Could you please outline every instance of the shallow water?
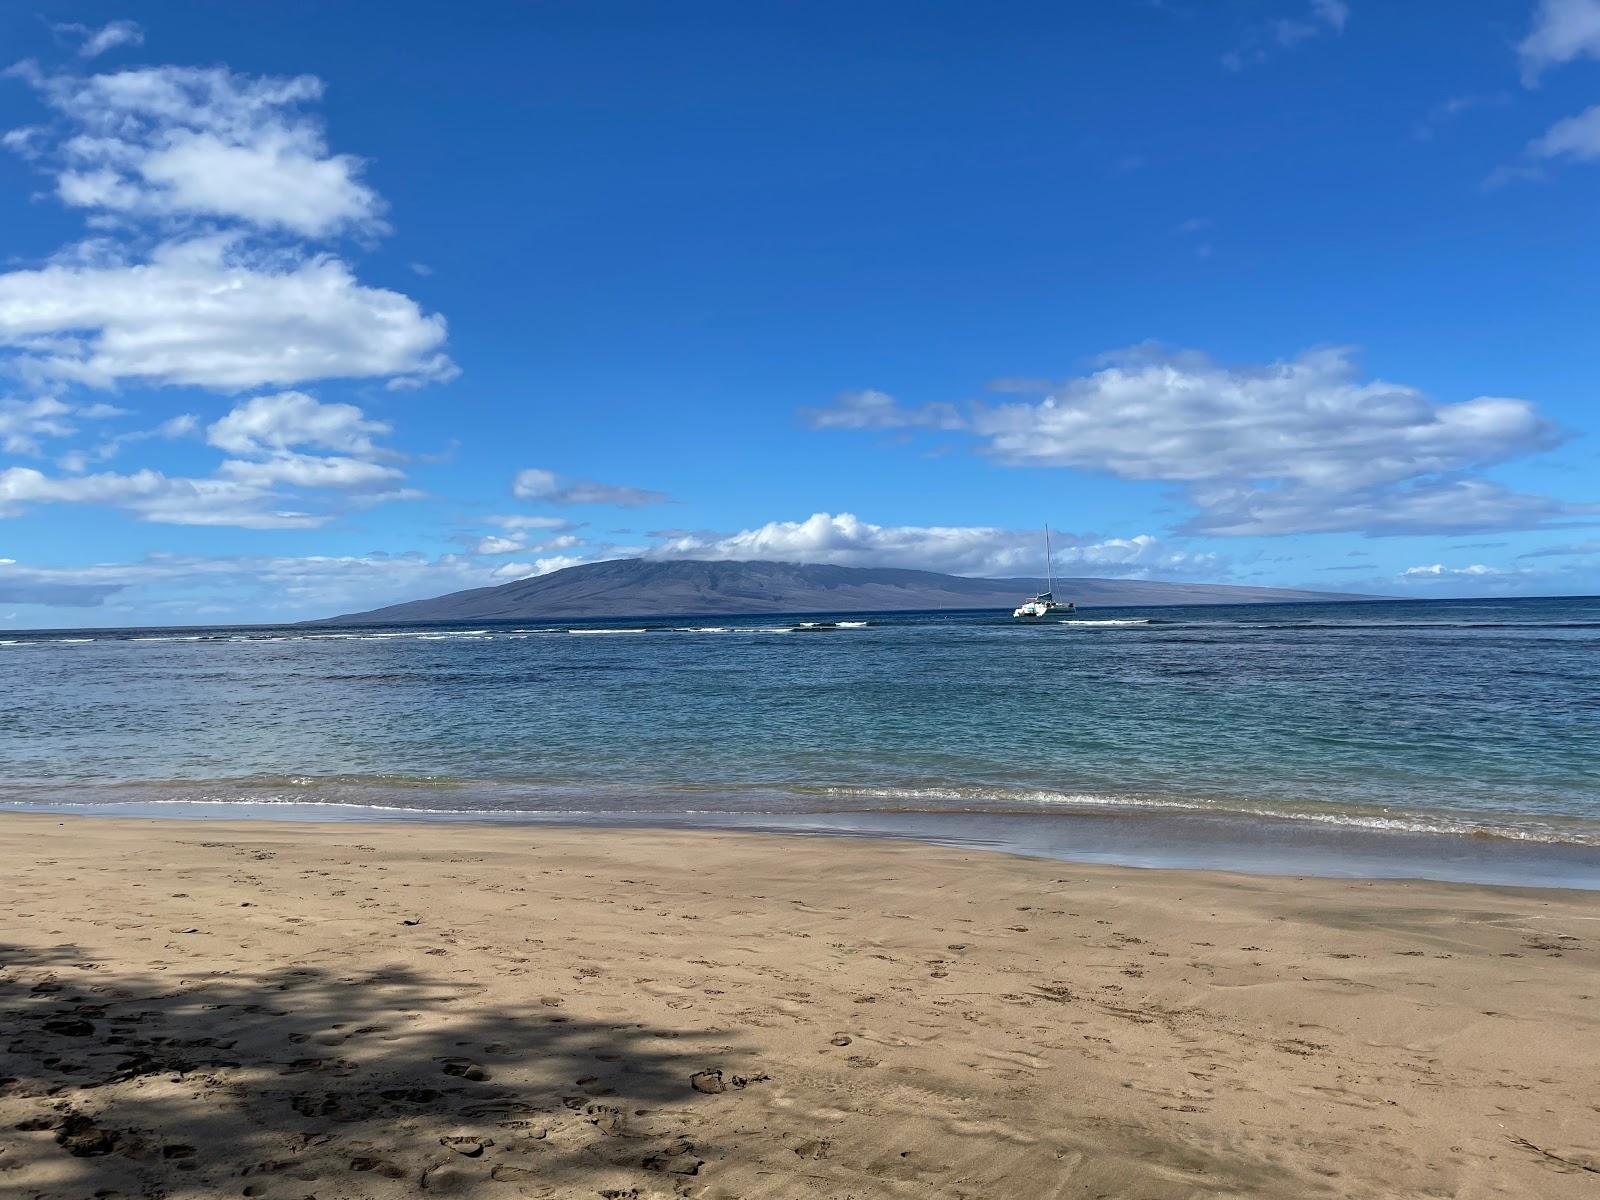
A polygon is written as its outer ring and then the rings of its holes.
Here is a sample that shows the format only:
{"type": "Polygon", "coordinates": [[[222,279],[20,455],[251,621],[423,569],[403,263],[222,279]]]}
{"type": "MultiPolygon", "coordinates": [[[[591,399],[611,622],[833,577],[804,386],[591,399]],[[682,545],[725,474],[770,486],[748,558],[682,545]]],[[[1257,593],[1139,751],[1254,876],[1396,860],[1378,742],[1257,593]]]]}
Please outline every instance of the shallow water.
{"type": "Polygon", "coordinates": [[[1526,847],[1551,846],[1564,878],[1600,870],[1600,599],[1542,599],[1083,610],[1069,623],[1018,626],[1001,614],[845,614],[361,629],[299,628],[8,633],[0,636],[0,805],[34,809],[249,814],[638,820],[878,831],[1128,861],[1381,873],[1371,858],[1398,855],[1423,875],[1430,860],[1488,862],[1534,873],[1526,847]]]}

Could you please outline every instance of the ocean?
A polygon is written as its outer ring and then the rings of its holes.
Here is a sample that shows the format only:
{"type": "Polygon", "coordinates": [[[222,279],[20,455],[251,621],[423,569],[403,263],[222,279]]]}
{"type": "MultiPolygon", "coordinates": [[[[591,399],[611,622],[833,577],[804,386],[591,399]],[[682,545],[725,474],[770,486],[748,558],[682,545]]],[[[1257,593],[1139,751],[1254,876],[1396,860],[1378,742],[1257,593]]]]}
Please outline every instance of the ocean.
{"type": "Polygon", "coordinates": [[[1406,876],[1600,888],[1600,598],[1086,609],[1062,624],[1020,625],[1002,613],[910,613],[485,623],[459,627],[299,627],[0,633],[0,810],[154,815],[662,824],[902,837],[1087,861],[1359,876],[1406,876]]]}

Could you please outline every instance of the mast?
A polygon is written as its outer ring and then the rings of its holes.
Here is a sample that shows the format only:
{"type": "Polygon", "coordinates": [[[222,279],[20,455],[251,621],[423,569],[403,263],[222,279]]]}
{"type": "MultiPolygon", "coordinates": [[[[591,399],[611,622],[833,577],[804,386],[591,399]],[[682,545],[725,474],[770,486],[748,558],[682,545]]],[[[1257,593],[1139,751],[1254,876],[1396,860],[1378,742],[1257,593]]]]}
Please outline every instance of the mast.
{"type": "Polygon", "coordinates": [[[1053,567],[1051,555],[1050,541],[1048,524],[1044,526],[1045,534],[1046,549],[1047,561],[1047,589],[1053,600],[1053,567]]]}

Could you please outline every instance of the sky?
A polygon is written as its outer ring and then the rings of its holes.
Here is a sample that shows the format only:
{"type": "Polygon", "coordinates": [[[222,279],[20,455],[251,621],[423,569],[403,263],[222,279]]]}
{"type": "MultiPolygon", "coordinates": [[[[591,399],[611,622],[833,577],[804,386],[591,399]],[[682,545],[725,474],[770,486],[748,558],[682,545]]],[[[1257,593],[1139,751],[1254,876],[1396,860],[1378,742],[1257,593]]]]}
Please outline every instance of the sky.
{"type": "Polygon", "coordinates": [[[1600,0],[1147,0],[1113,4],[665,2],[144,4],[38,2],[0,8],[0,626],[16,628],[288,621],[352,611],[624,556],[791,560],[1013,576],[1039,574],[1045,522],[1063,572],[1419,596],[1600,593],[1600,0]]]}

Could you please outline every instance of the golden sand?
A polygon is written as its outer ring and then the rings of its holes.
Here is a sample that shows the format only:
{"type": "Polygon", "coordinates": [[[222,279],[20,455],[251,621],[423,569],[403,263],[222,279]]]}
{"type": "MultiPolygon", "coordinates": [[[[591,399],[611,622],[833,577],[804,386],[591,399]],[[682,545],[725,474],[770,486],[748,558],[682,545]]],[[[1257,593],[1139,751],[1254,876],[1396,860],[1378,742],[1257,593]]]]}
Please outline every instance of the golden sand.
{"type": "Polygon", "coordinates": [[[357,1197],[433,1193],[495,1197],[1562,1197],[1600,1197],[1600,894],[1104,868],[886,842],[687,833],[422,825],[311,825],[90,820],[11,816],[0,820],[0,1193],[8,1197],[168,1196],[357,1197]]]}

